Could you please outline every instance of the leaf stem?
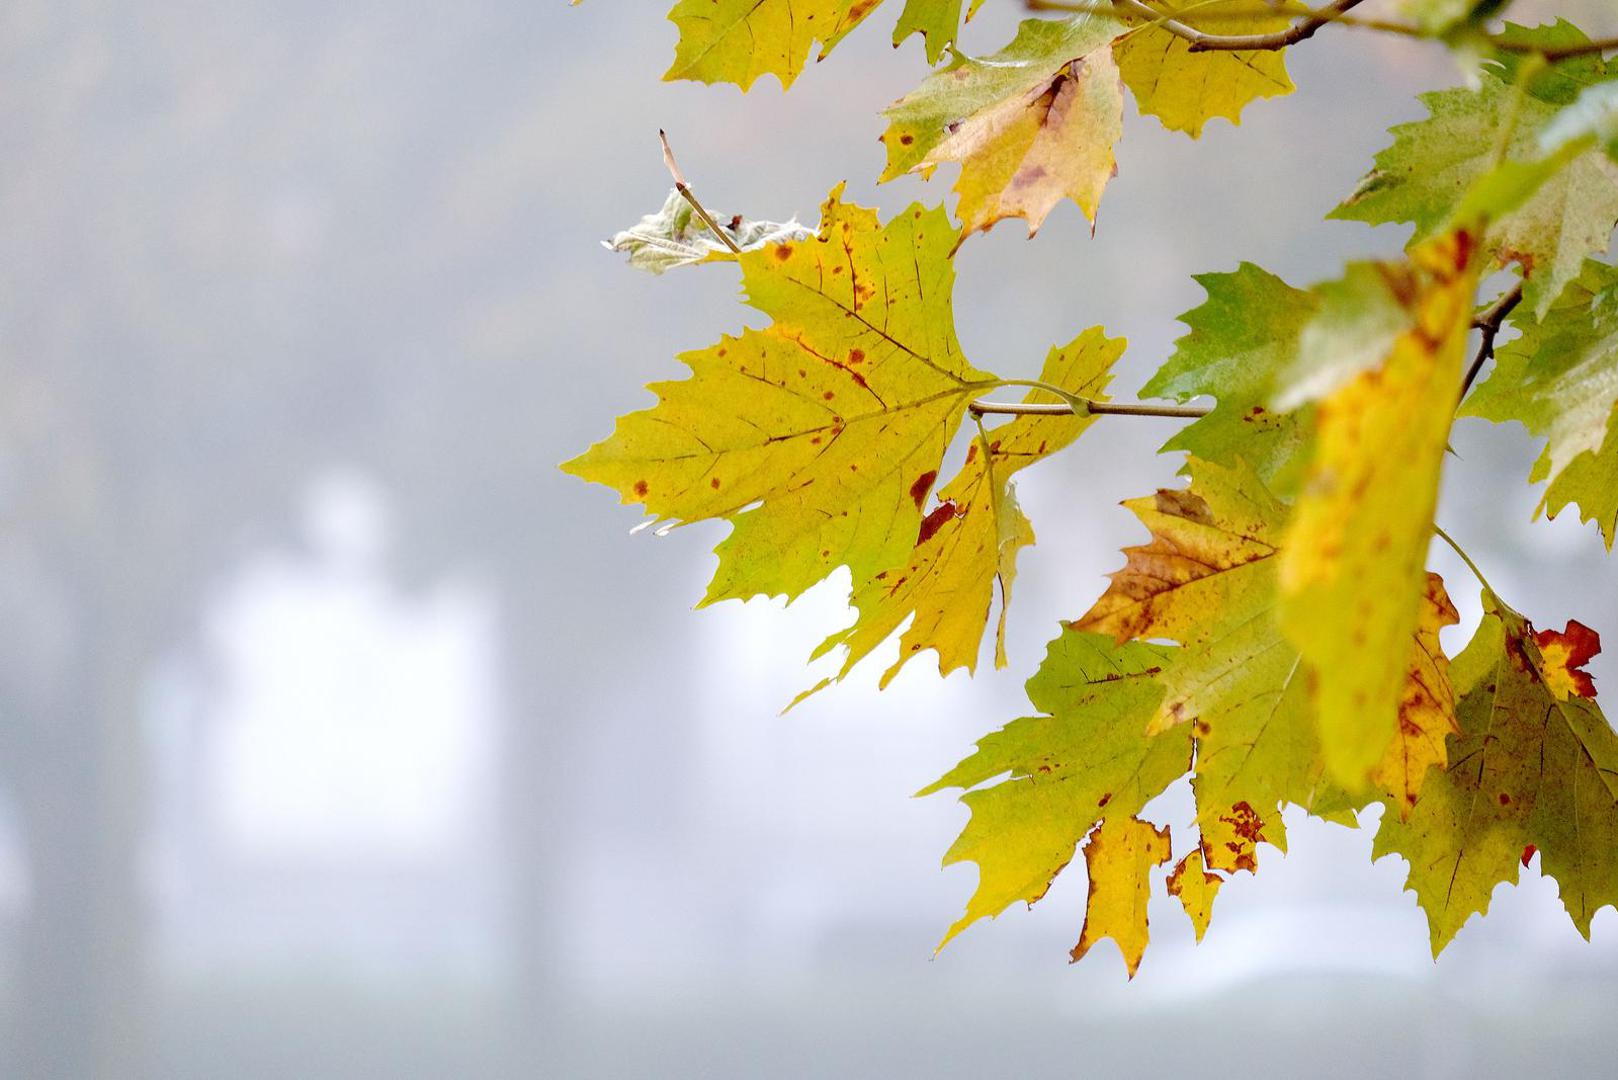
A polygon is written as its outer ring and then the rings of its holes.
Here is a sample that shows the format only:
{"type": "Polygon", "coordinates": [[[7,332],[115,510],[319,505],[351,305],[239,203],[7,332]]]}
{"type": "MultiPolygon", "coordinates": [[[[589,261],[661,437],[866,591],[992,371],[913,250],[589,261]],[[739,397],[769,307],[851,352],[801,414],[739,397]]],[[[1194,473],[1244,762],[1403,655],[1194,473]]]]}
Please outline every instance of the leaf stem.
{"type": "Polygon", "coordinates": [[[742,251],[730,235],[720,227],[695,195],[677,163],[665,131],[659,128],[659,135],[664,162],[673,179],[677,191],[688,202],[699,217],[708,228],[733,254],[740,255],[742,251]]]}
{"type": "Polygon", "coordinates": [[[1498,595],[1476,564],[1453,538],[1441,527],[1434,523],[1434,534],[1444,541],[1457,555],[1487,592],[1493,595],[1498,595]]]}
{"type": "Polygon", "coordinates": [[[1202,406],[1163,406],[1135,403],[1103,402],[1073,394],[1051,384],[1035,380],[1006,379],[995,381],[998,387],[1025,387],[1045,391],[1063,399],[1062,403],[1000,402],[981,400],[970,402],[967,409],[976,417],[984,415],[1054,415],[1071,414],[1080,416],[1097,415],[1142,416],[1180,418],[1199,418],[1207,415],[1212,409],[1202,406]]]}

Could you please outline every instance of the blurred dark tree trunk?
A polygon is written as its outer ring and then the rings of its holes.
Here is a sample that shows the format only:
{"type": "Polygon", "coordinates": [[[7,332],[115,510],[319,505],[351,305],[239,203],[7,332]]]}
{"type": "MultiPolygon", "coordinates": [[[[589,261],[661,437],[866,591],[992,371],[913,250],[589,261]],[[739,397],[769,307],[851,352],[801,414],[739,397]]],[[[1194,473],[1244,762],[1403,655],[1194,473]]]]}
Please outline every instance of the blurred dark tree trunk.
{"type": "Polygon", "coordinates": [[[139,852],[144,820],[143,751],[139,718],[143,663],[128,635],[113,628],[129,625],[124,616],[93,609],[77,613],[86,621],[49,715],[30,717],[25,727],[34,741],[15,780],[17,802],[25,837],[30,890],[20,937],[17,971],[13,1074],[31,1080],[137,1080],[147,1075],[149,998],[143,945],[146,913],[139,885],[139,852]]]}
{"type": "Polygon", "coordinates": [[[504,703],[501,773],[502,817],[506,823],[512,932],[516,1050],[517,1075],[552,1075],[559,1066],[558,1047],[564,1040],[569,1008],[562,976],[565,945],[561,892],[569,793],[577,786],[568,773],[578,768],[577,757],[565,743],[578,725],[563,722],[571,689],[545,657],[553,656],[554,600],[541,595],[541,576],[528,572],[503,575],[501,672],[504,703]]]}

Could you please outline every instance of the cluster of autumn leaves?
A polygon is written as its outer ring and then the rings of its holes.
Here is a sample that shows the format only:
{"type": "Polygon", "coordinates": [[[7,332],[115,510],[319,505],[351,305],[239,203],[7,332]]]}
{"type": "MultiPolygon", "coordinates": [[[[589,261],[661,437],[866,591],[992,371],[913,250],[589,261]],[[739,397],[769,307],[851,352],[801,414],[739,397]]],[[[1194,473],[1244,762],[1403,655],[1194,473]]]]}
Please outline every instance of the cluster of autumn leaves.
{"type": "MultiPolygon", "coordinates": [[[[1618,219],[1618,72],[1594,53],[1546,64],[1528,49],[1485,62],[1476,84],[1424,96],[1431,117],[1404,126],[1336,216],[1416,225],[1404,259],[1348,265],[1342,278],[1301,290],[1250,264],[1199,278],[1208,300],[1182,317],[1189,330],[1142,396],[1216,402],[1163,448],[1186,455],[1185,484],[1125,504],[1149,531],[1089,611],[1065,626],[1027,690],[1037,714],[1008,723],[926,791],[959,788],[972,816],[945,861],[977,864],[979,884],[947,940],[976,920],[1040,898],[1082,844],[1091,890],[1075,960],[1103,936],[1116,940],[1133,974],[1147,943],[1146,910],[1156,868],[1172,861],[1170,832],[1139,817],[1153,797],[1190,774],[1198,839],[1165,877],[1201,936],[1228,875],[1257,870],[1259,843],[1285,848],[1284,806],[1352,826],[1360,809],[1383,803],[1374,853],[1402,855],[1437,951],[1537,854],[1581,933],[1604,904],[1618,904],[1618,743],[1582,667],[1600,646],[1593,630],[1538,631],[1485,585],[1483,623],[1452,661],[1438,635],[1458,618],[1441,579],[1425,569],[1449,433],[1457,413],[1521,423],[1548,442],[1531,478],[1546,481],[1546,512],[1572,505],[1612,543],[1618,527],[1618,270],[1598,260],[1618,219]],[[1480,277],[1510,267],[1523,294],[1493,369],[1468,396],[1480,277]]],[[[1290,91],[1280,52],[1195,52],[1153,20],[1095,13],[1026,22],[1006,50],[980,61],[959,55],[889,110],[887,176],[959,161],[957,218],[915,205],[887,222],[831,193],[817,230],[728,218],[735,256],[677,198],[612,242],[648,270],[734,257],[750,303],[773,321],[682,357],[691,377],[655,385],[656,406],[621,418],[613,435],[564,467],[668,522],[729,521],[705,601],[800,593],[847,566],[856,618],[814,654],[843,650],[838,680],[897,632],[900,652],[883,683],[920,651],[936,651],[941,673],[975,667],[998,586],[997,663],[1018,553],[1035,538],[1015,499],[1014,474],[1076,441],[1093,422],[1125,343],[1094,327],[1050,353],[1028,400],[1071,406],[990,425],[974,414],[964,464],[940,484],[941,461],[976,399],[1012,383],[970,365],[952,329],[953,256],[966,235],[1013,215],[1036,228],[1056,202],[1071,197],[1090,218],[1111,171],[1126,85],[1143,111],[1188,134],[1262,96],[1290,91]]],[[[681,0],[675,76],[748,84],[767,71],[790,83],[816,40],[829,49],[876,5],[845,0],[681,0]]],[[[907,0],[899,33],[923,32],[933,61],[953,39],[963,0],[907,0]]],[[[1584,38],[1568,23],[1504,32],[1523,46],[1558,47],[1584,38]]],[[[1289,19],[1265,8],[1218,30],[1284,28],[1289,19]]]]}

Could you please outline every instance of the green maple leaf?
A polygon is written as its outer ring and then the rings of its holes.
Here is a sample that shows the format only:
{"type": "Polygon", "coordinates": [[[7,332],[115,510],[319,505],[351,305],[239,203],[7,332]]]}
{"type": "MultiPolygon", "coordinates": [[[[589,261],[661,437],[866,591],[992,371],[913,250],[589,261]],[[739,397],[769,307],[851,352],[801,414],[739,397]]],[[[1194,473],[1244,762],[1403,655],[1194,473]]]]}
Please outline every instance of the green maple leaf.
{"type": "Polygon", "coordinates": [[[1206,302],[1179,317],[1190,331],[1176,342],[1174,353],[1141,390],[1143,396],[1174,399],[1182,404],[1202,395],[1218,399],[1210,413],[1181,429],[1163,448],[1229,466],[1245,460],[1266,483],[1284,490],[1288,486],[1277,478],[1298,460],[1312,425],[1312,409],[1284,412],[1271,408],[1278,375],[1296,360],[1299,338],[1316,307],[1316,297],[1251,264],[1243,262],[1235,272],[1202,274],[1194,279],[1208,292],[1206,302]]]}
{"type": "MultiPolygon", "coordinates": [[[[924,39],[927,62],[935,65],[946,50],[955,43],[961,22],[965,0],[906,0],[893,36],[894,44],[898,45],[913,34],[921,34],[924,39]]],[[[966,8],[965,18],[970,21],[985,0],[971,0],[970,6],[966,8]]]]}
{"type": "MultiPolygon", "coordinates": [[[[1071,444],[1096,421],[1095,415],[1022,415],[974,440],[959,474],[938,492],[936,505],[924,519],[921,534],[906,565],[880,572],[855,588],[851,601],[857,612],[854,624],[828,637],[811,659],[842,646],[847,652],[839,679],[909,620],[901,639],[899,657],[882,678],[883,686],[913,657],[926,648],[937,650],[941,676],[959,668],[974,669],[997,580],[1001,590],[1001,616],[996,639],[996,666],[1005,666],[1004,626],[1018,551],[1034,542],[1032,529],[1017,504],[1011,479],[1015,473],[1071,444]]],[[[1113,365],[1125,349],[1124,339],[1110,339],[1097,327],[1049,354],[1039,380],[1090,400],[1104,400],[1113,365]]],[[[1037,389],[1027,396],[1032,401],[1050,397],[1037,389]]]]}
{"type": "Polygon", "coordinates": [[[642,502],[651,515],[678,521],[728,519],[735,528],[717,549],[721,562],[704,602],[768,593],[795,596],[844,565],[859,582],[906,561],[920,531],[924,502],[968,400],[996,384],[962,357],[950,313],[954,269],[948,257],[959,236],[941,211],[911,207],[883,227],[874,212],[842,203],[839,189],[827,200],[817,238],[745,253],[739,258],[749,302],[775,320],[765,330],[749,330],[682,357],[693,377],[655,385],[657,406],[621,418],[613,435],[563,467],[566,471],[616,488],[627,503],[642,502]]]}
{"type": "MultiPolygon", "coordinates": [[[[1504,84],[1511,85],[1517,82],[1524,62],[1535,50],[1562,48],[1587,44],[1590,38],[1574,24],[1558,17],[1554,22],[1534,27],[1507,22],[1495,39],[1514,48],[1497,50],[1485,66],[1504,84]]],[[[1533,73],[1526,85],[1529,94],[1550,105],[1561,106],[1573,103],[1585,89],[1609,80],[1614,73],[1599,52],[1590,52],[1562,59],[1533,73]]]]}
{"type": "Polygon", "coordinates": [[[1039,671],[1027,684],[1030,701],[1045,714],[1016,720],[979,741],[976,751],[919,795],[951,788],[967,789],[960,799],[972,811],[970,820],[944,858],[944,866],[967,861],[978,864],[979,881],[962,917],[946,932],[939,949],[976,920],[996,916],[1018,900],[1031,905],[1043,897],[1055,876],[1071,862],[1077,843],[1103,818],[1127,819],[1188,769],[1191,751],[1189,731],[1183,727],[1148,737],[1145,726],[1164,695],[1156,676],[1174,650],[1147,644],[1114,645],[1105,637],[1068,630],[1053,642],[1039,671]],[[999,783],[981,786],[1007,773],[999,783]]]}
{"type": "Polygon", "coordinates": [[[1546,448],[1532,470],[1530,481],[1551,480],[1542,508],[1554,514],[1570,502],[1580,505],[1582,518],[1596,521],[1611,548],[1618,520],[1612,478],[1618,471],[1618,439],[1612,432],[1618,414],[1618,269],[1591,260],[1539,324],[1527,319],[1516,322],[1523,335],[1498,349],[1495,369],[1464,402],[1462,415],[1483,417],[1495,422],[1519,421],[1534,435],[1548,438],[1546,448]]]}
{"type": "MultiPolygon", "coordinates": [[[[1427,119],[1393,127],[1394,143],[1376,156],[1375,168],[1329,217],[1374,223],[1413,222],[1415,245],[1450,225],[1470,189],[1493,168],[1497,143],[1513,109],[1514,91],[1495,70],[1483,74],[1478,90],[1458,88],[1420,95],[1431,114],[1427,119]]],[[[1618,164],[1600,153],[1578,154],[1517,207],[1491,224],[1484,243],[1499,262],[1520,262],[1526,276],[1525,303],[1541,318],[1565,285],[1578,275],[1583,259],[1606,249],[1618,214],[1618,164]]],[[[1534,161],[1543,156],[1542,134],[1558,117],[1567,83],[1553,83],[1523,96],[1506,154],[1512,160],[1534,161]]],[[[1604,68],[1578,68],[1586,77],[1611,77],[1604,68]]],[[[1559,29],[1545,33],[1546,44],[1567,35],[1559,29]]],[[[1536,34],[1523,33],[1523,41],[1539,40],[1536,34]]]]}
{"type": "Polygon", "coordinates": [[[1484,593],[1485,615],[1474,638],[1453,665],[1460,730],[1450,741],[1448,770],[1430,778],[1408,821],[1386,814],[1376,837],[1373,858],[1396,853],[1409,863],[1408,887],[1427,914],[1435,957],[1473,914],[1486,912],[1495,885],[1515,881],[1536,850],[1544,873],[1558,880],[1563,904],[1580,932],[1588,937],[1592,918],[1602,906],[1618,903],[1618,740],[1593,699],[1594,687],[1580,666],[1600,648],[1594,633],[1574,622],[1566,632],[1534,632],[1528,622],[1490,593],[1484,593]]]}
{"type": "Polygon", "coordinates": [[[1572,459],[1564,470],[1555,477],[1547,488],[1544,501],[1545,512],[1553,517],[1571,504],[1578,507],[1581,520],[1596,523],[1605,537],[1609,551],[1618,532],[1618,412],[1608,422],[1602,452],[1582,454],[1572,459]]]}

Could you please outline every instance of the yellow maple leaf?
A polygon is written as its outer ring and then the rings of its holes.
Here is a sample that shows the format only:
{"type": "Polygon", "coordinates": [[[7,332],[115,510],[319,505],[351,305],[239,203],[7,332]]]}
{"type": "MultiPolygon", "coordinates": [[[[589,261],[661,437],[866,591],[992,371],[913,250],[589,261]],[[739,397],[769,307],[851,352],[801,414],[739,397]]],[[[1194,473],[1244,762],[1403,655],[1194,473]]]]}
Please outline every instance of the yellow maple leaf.
{"type": "Polygon", "coordinates": [[[1266,835],[1266,818],[1244,800],[1226,808],[1215,806],[1204,808],[1199,803],[1198,823],[1200,831],[1199,847],[1204,861],[1209,868],[1230,873],[1243,870],[1254,874],[1257,869],[1257,844],[1268,841],[1284,847],[1284,831],[1280,828],[1281,816],[1278,810],[1272,810],[1270,816],[1274,822],[1270,835],[1266,835]]]}
{"type": "MultiPolygon", "coordinates": [[[[1114,47],[1120,74],[1135,96],[1141,113],[1157,116],[1166,127],[1198,137],[1209,118],[1222,117],[1239,124],[1241,110],[1254,99],[1291,94],[1295,88],[1287,74],[1282,51],[1193,51],[1189,42],[1150,23],[1132,19],[1137,26],[1114,47]]],[[[1266,33],[1287,28],[1292,16],[1258,3],[1243,5],[1252,9],[1251,16],[1238,15],[1225,5],[1218,20],[1201,25],[1195,11],[1181,11],[1185,4],[1153,1],[1153,8],[1192,27],[1218,34],[1266,33]]]]}
{"type": "Polygon", "coordinates": [[[1205,870],[1201,848],[1192,851],[1179,861],[1166,880],[1167,893],[1178,898],[1192,923],[1197,941],[1201,942],[1210,922],[1213,902],[1225,879],[1205,870]]]}
{"type": "Polygon", "coordinates": [[[1102,938],[1112,938],[1121,950],[1130,979],[1136,974],[1149,939],[1148,908],[1151,869],[1169,862],[1171,855],[1169,827],[1158,828],[1135,817],[1108,817],[1090,836],[1083,847],[1089,878],[1089,896],[1080,939],[1071,952],[1071,960],[1077,962],[1102,938]]]}
{"type": "MultiPolygon", "coordinates": [[[[1004,666],[1004,619],[1019,549],[1034,542],[1032,529],[1016,502],[1011,478],[1016,472],[1069,445],[1096,421],[1094,415],[1021,415],[972,443],[959,474],[939,491],[937,504],[924,519],[908,563],[881,571],[856,587],[852,600],[857,614],[854,624],[828,637],[817,649],[812,660],[840,646],[847,650],[839,679],[909,619],[901,641],[899,658],[881,678],[884,686],[910,658],[926,648],[938,651],[940,675],[961,668],[974,669],[997,578],[1001,588],[1001,617],[996,638],[996,666],[1004,666]]],[[[1104,400],[1113,365],[1127,344],[1095,327],[1049,355],[1039,380],[1091,400],[1104,400]]],[[[1027,399],[1049,397],[1036,390],[1027,399]]]]}
{"type": "Polygon", "coordinates": [[[724,518],[735,527],[716,549],[721,562],[703,603],[758,594],[797,595],[845,564],[859,582],[905,562],[916,542],[926,498],[968,401],[997,383],[962,357],[951,318],[952,252],[957,235],[942,211],[912,207],[883,227],[874,211],[844,204],[838,188],[825,205],[818,237],[745,252],[738,258],[750,302],[776,320],[764,330],[749,330],[681,358],[693,371],[688,380],[655,384],[656,407],[620,418],[612,436],[563,466],[565,471],[611,486],[655,516],[678,521],[724,518]]]}
{"type": "Polygon", "coordinates": [[[939,164],[960,163],[958,212],[965,236],[1011,216],[1026,219],[1031,236],[1062,198],[1072,198],[1093,223],[1105,185],[1117,171],[1113,145],[1122,133],[1123,88],[1110,46],[1123,24],[1105,15],[1089,14],[1068,19],[1024,21],[1013,41],[997,53],[980,59],[961,56],[884,111],[891,123],[881,138],[889,155],[882,182],[910,172],[928,176],[939,164]]]}
{"type": "Polygon", "coordinates": [[[802,70],[814,43],[820,41],[823,55],[864,19],[881,0],[680,0],[667,16],[680,29],[675,60],[663,79],[736,83],[744,92],[762,75],[775,74],[785,91],[802,70]]]}
{"type": "Polygon", "coordinates": [[[1372,785],[1392,798],[1401,816],[1408,817],[1416,804],[1429,767],[1443,768],[1447,762],[1446,737],[1459,732],[1455,712],[1455,692],[1449,676],[1449,662],[1440,645],[1439,634],[1443,626],[1457,624],[1459,617],[1438,575],[1427,573],[1424,602],[1420,605],[1415,640],[1399,705],[1396,734],[1370,772],[1372,785]]]}
{"type": "Polygon", "coordinates": [[[1432,533],[1441,469],[1458,396],[1477,280],[1475,248],[1468,234],[1457,232],[1416,248],[1409,264],[1389,266],[1379,285],[1408,310],[1411,326],[1397,336],[1381,365],[1354,374],[1318,402],[1315,453],[1285,538],[1280,562],[1281,626],[1305,660],[1315,692],[1324,760],[1333,779],[1349,790],[1361,789],[1398,731],[1399,708],[1410,677],[1410,643],[1420,624],[1426,577],[1424,564],[1432,533]]]}
{"type": "Polygon", "coordinates": [[[1192,745],[1185,728],[1148,737],[1144,724],[1163,695],[1155,676],[1171,658],[1173,649],[1137,643],[1114,645],[1105,638],[1069,629],[1053,642],[1039,672],[1027,684],[1030,699],[1043,715],[1020,718],[978,741],[975,752],[919,794],[925,795],[950,787],[966,789],[960,800],[971,810],[971,818],[944,858],[945,866],[967,861],[978,864],[978,883],[961,917],[946,931],[939,949],[978,919],[995,917],[1013,903],[1037,903],[1072,859],[1076,846],[1105,815],[1127,820],[1188,769],[1192,745]]]}
{"type": "Polygon", "coordinates": [[[1117,169],[1113,146],[1122,134],[1123,90],[1111,52],[1104,48],[1065,68],[1033,102],[1012,98],[965,125],[930,154],[927,162],[960,161],[963,168],[956,189],[960,196],[957,213],[966,232],[985,230],[1008,216],[1025,218],[1031,236],[1037,233],[1048,213],[1065,198],[1073,199],[1093,226],[1104,190],[1117,169]]]}

